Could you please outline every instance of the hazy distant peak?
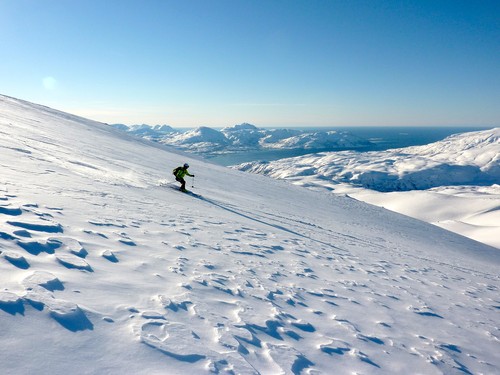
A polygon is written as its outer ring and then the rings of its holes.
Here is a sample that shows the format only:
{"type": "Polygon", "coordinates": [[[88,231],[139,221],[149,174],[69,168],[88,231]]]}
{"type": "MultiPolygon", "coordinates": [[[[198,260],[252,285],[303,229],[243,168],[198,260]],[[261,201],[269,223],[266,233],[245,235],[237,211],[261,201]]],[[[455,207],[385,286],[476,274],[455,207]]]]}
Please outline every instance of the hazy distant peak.
{"type": "Polygon", "coordinates": [[[250,130],[258,130],[258,128],[254,125],[247,123],[242,123],[242,124],[231,126],[233,127],[226,127],[221,130],[223,132],[241,131],[250,130]]]}

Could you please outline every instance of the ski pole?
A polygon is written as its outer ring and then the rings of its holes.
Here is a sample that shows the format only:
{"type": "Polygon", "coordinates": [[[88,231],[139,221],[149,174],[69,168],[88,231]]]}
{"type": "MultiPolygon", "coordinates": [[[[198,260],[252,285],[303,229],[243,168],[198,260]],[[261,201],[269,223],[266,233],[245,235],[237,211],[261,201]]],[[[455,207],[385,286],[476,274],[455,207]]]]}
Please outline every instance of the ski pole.
{"type": "Polygon", "coordinates": [[[190,187],[194,188],[194,178],[196,177],[192,176],[192,186],[190,187]]]}

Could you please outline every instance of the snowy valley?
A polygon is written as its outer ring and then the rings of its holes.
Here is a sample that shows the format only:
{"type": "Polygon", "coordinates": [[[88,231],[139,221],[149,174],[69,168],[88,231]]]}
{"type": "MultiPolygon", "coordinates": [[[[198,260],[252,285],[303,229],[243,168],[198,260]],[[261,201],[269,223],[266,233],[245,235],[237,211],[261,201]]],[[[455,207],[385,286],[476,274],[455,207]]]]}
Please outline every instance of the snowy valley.
{"type": "MultiPolygon", "coordinates": [[[[332,195],[328,180],[322,189],[307,189],[280,180],[218,166],[164,145],[130,136],[110,126],[9,97],[0,95],[0,328],[1,374],[352,374],[499,374],[500,333],[498,323],[500,250],[418,220],[344,196],[332,195]],[[173,189],[171,170],[187,161],[196,179],[187,181],[195,196],[173,189]]],[[[495,158],[482,153],[469,155],[477,167],[473,172],[485,179],[496,176],[495,158]]],[[[288,178],[318,186],[318,179],[306,182],[313,171],[298,167],[295,160],[288,178]]],[[[302,160],[322,171],[322,160],[302,160]]],[[[380,172],[374,163],[370,182],[380,172]]],[[[393,165],[404,165],[404,158],[393,160],[393,165]]],[[[350,163],[355,171],[361,160],[350,163]]],[[[249,168],[272,168],[267,164],[249,168]]],[[[324,169],[329,176],[337,172],[324,169]]],[[[274,168],[264,172],[272,176],[274,168]]]]}

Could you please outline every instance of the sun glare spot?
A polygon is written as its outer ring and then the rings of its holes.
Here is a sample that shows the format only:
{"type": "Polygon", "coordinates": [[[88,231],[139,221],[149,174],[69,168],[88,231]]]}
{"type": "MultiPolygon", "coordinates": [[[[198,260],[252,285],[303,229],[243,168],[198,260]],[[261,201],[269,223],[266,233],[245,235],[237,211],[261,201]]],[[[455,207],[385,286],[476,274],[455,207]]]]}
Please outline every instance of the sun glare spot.
{"type": "Polygon", "coordinates": [[[43,78],[43,80],[42,80],[44,88],[48,90],[53,90],[56,88],[57,84],[57,82],[55,78],[50,76],[43,78]]]}

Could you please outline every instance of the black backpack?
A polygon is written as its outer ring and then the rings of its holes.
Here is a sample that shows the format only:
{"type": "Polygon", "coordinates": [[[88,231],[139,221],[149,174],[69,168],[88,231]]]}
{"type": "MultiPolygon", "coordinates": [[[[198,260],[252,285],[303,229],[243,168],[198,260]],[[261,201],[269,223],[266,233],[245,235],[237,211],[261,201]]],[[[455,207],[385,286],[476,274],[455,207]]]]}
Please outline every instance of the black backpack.
{"type": "Polygon", "coordinates": [[[182,167],[176,167],[173,171],[173,175],[176,176],[177,176],[177,174],[181,168],[182,167]]]}

